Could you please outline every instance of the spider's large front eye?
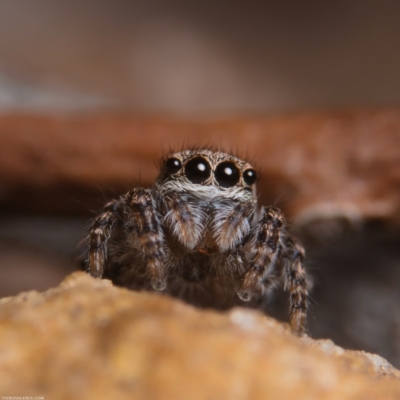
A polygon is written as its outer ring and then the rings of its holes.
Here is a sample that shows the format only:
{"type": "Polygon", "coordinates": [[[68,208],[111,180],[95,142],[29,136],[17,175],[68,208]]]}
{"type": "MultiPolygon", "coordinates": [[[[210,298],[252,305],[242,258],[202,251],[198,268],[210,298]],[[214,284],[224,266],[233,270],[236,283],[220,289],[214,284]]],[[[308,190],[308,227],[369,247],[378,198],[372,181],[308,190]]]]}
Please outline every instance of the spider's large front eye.
{"type": "Polygon", "coordinates": [[[215,177],[219,185],[223,187],[233,187],[238,183],[240,178],[240,174],[238,169],[234,163],[227,161],[222,163],[218,165],[215,171],[215,177]]]}
{"type": "Polygon", "coordinates": [[[210,173],[211,169],[209,164],[203,157],[197,157],[192,159],[186,164],[185,168],[185,172],[187,177],[191,182],[201,184],[210,177],[210,173]]]}
{"type": "Polygon", "coordinates": [[[246,184],[251,185],[255,183],[257,179],[257,175],[255,170],[253,169],[248,169],[243,173],[243,177],[246,184]]]}
{"type": "Polygon", "coordinates": [[[168,172],[168,173],[173,174],[177,173],[182,167],[181,161],[179,159],[175,158],[171,158],[166,161],[166,168],[168,172]]]}

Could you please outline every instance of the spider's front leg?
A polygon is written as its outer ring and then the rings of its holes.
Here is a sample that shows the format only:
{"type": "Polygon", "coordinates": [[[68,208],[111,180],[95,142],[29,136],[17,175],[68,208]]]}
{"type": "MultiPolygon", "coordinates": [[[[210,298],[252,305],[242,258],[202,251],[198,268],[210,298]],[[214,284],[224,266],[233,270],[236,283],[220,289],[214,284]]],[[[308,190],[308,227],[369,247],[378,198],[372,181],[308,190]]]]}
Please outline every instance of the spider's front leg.
{"type": "Polygon", "coordinates": [[[257,224],[248,243],[244,248],[245,254],[245,259],[249,260],[249,267],[245,275],[240,289],[238,292],[239,297],[244,301],[249,301],[254,293],[258,291],[261,280],[267,273],[272,271],[275,265],[279,252],[279,241],[282,231],[284,220],[282,213],[277,209],[273,207],[264,208],[263,207],[257,224]]]}
{"type": "Polygon", "coordinates": [[[295,244],[288,236],[285,230],[285,221],[282,212],[278,209],[274,207],[263,207],[256,227],[249,243],[245,246],[244,251],[248,254],[244,256],[250,259],[250,266],[245,275],[241,286],[238,292],[239,297],[244,301],[249,301],[254,293],[258,292],[264,279],[268,279],[271,287],[277,282],[277,278],[274,273],[278,266],[284,265],[284,272],[280,271],[279,276],[283,276],[285,280],[285,289],[290,291],[290,321],[292,329],[296,334],[300,335],[304,333],[304,326],[306,317],[307,299],[307,293],[304,267],[302,266],[304,252],[300,246],[295,244]],[[280,258],[283,258],[284,262],[282,264],[280,258]]]}
{"type": "Polygon", "coordinates": [[[137,247],[142,256],[151,275],[151,283],[154,290],[162,290],[166,288],[167,282],[167,277],[165,264],[164,243],[164,237],[160,221],[155,206],[155,202],[149,189],[139,188],[135,188],[126,194],[123,199],[124,203],[124,228],[128,235],[128,241],[131,241],[133,247],[137,247]]]}
{"type": "Polygon", "coordinates": [[[304,333],[307,315],[308,298],[308,294],[306,276],[306,272],[303,264],[305,252],[302,246],[297,243],[287,235],[284,240],[284,250],[283,254],[284,260],[284,270],[285,290],[290,291],[290,322],[292,329],[296,334],[301,335],[304,333]]]}
{"type": "Polygon", "coordinates": [[[114,200],[106,204],[103,212],[95,218],[92,225],[86,240],[89,245],[89,254],[87,262],[88,271],[94,278],[100,278],[103,276],[104,272],[107,255],[107,243],[117,223],[119,216],[118,212],[122,202],[114,200]]]}

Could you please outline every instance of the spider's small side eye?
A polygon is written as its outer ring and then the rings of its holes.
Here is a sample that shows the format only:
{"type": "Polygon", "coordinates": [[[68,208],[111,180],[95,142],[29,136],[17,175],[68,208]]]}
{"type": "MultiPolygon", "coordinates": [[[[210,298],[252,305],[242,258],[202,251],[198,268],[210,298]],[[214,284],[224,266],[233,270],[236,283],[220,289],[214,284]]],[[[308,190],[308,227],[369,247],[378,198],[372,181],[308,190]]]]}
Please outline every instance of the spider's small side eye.
{"type": "Polygon", "coordinates": [[[182,167],[181,161],[179,159],[175,158],[171,158],[166,161],[166,166],[167,170],[170,174],[174,174],[178,172],[182,167]]]}
{"type": "Polygon", "coordinates": [[[218,165],[215,171],[215,177],[220,186],[225,187],[232,187],[236,185],[239,181],[240,177],[239,170],[233,162],[226,161],[228,162],[223,162],[218,165]]]}
{"type": "Polygon", "coordinates": [[[257,175],[255,170],[253,169],[248,169],[243,173],[243,177],[246,184],[251,185],[255,183],[257,179],[257,175]]]}
{"type": "Polygon", "coordinates": [[[211,169],[209,164],[204,158],[200,157],[196,157],[187,162],[185,168],[185,172],[187,177],[191,182],[196,183],[202,183],[210,177],[211,169]]]}

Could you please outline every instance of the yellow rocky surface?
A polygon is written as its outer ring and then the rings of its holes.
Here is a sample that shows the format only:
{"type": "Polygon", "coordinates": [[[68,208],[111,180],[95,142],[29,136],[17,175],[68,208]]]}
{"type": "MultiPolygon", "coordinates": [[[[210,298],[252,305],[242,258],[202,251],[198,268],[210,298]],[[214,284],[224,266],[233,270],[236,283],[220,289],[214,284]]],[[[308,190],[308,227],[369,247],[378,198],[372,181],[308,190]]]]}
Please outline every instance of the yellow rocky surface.
{"type": "Polygon", "coordinates": [[[0,300],[0,396],[42,396],[46,399],[238,399],[363,399],[400,399],[400,373],[379,356],[341,349],[328,340],[315,341],[308,337],[300,339],[293,336],[285,326],[257,312],[238,308],[226,313],[198,310],[179,301],[157,294],[134,292],[114,287],[106,280],[96,280],[79,271],[66,278],[60,286],[42,293],[28,292],[0,300]]]}

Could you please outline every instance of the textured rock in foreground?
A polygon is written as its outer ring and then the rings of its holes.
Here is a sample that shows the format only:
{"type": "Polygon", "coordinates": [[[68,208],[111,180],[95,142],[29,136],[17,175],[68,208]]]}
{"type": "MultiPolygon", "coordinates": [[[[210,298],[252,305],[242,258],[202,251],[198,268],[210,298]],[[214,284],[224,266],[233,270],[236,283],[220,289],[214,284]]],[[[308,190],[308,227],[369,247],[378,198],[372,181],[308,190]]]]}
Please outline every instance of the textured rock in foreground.
{"type": "Polygon", "coordinates": [[[400,373],[379,357],[361,352],[345,351],[335,346],[329,341],[314,341],[308,338],[299,339],[291,335],[284,326],[253,311],[235,309],[226,314],[197,310],[180,302],[157,294],[137,293],[114,287],[107,281],[95,280],[82,273],[75,273],[67,278],[59,287],[43,293],[27,292],[13,298],[5,298],[0,303],[0,394],[10,396],[42,396],[51,399],[242,399],[400,399],[400,373]]]}

